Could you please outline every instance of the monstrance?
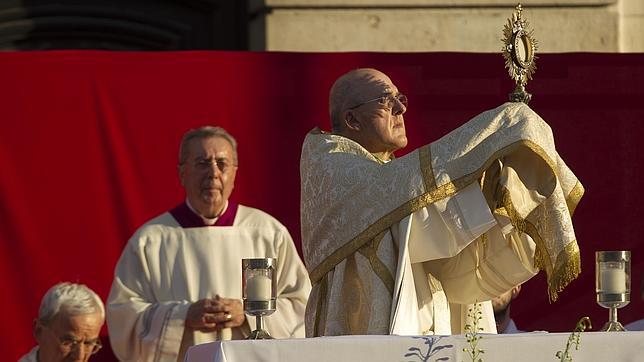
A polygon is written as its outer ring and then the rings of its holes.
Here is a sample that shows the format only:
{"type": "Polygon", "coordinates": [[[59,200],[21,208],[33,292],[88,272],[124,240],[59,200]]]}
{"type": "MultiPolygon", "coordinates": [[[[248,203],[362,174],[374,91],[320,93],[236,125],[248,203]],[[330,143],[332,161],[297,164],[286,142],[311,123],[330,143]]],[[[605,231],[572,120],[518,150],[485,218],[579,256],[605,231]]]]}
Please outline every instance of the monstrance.
{"type": "Polygon", "coordinates": [[[503,32],[504,36],[503,41],[504,45],[503,50],[503,55],[505,59],[505,67],[508,69],[509,75],[516,83],[516,87],[509,97],[512,102],[523,102],[527,104],[531,99],[531,94],[526,91],[525,87],[528,80],[531,80],[536,68],[536,58],[537,42],[533,35],[533,30],[529,30],[529,23],[522,16],[522,5],[518,4],[515,11],[504,28],[503,32]]]}

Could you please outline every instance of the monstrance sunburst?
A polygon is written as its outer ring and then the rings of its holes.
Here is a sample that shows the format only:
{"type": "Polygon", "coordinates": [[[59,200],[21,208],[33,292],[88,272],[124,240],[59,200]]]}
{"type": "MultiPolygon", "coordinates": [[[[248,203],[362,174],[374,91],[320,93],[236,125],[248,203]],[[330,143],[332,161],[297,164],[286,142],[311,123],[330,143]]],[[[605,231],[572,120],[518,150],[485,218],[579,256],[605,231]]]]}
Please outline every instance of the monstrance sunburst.
{"type": "Polygon", "coordinates": [[[516,10],[509,19],[503,30],[504,37],[502,41],[504,42],[503,55],[505,59],[505,66],[508,70],[509,76],[516,82],[516,88],[509,96],[511,101],[528,103],[531,98],[531,94],[526,92],[525,88],[527,81],[532,79],[532,76],[536,70],[536,58],[537,42],[533,35],[533,30],[529,30],[529,24],[526,20],[522,18],[522,6],[520,3],[516,6],[516,10]]]}

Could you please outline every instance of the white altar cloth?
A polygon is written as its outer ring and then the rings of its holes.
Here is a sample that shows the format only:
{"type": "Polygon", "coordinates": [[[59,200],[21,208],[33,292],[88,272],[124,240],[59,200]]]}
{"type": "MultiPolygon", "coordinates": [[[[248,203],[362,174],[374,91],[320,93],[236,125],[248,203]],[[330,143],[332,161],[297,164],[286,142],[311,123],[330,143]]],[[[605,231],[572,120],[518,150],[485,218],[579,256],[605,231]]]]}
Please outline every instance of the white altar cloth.
{"type": "MultiPolygon", "coordinates": [[[[442,337],[438,336],[411,337],[407,336],[349,336],[280,340],[238,341],[215,342],[191,347],[186,356],[186,362],[229,362],[272,361],[287,362],[296,361],[317,362],[340,361],[385,361],[389,362],[428,361],[449,361],[458,362],[471,360],[462,350],[469,345],[463,335],[442,337]]],[[[484,335],[477,346],[485,351],[481,357],[484,361],[497,362],[528,362],[559,361],[555,356],[556,352],[564,350],[570,333],[544,333],[534,332],[509,335],[484,335]]],[[[619,362],[644,361],[644,332],[586,332],[581,334],[581,345],[579,350],[572,350],[574,361],[604,361],[619,362]]]]}

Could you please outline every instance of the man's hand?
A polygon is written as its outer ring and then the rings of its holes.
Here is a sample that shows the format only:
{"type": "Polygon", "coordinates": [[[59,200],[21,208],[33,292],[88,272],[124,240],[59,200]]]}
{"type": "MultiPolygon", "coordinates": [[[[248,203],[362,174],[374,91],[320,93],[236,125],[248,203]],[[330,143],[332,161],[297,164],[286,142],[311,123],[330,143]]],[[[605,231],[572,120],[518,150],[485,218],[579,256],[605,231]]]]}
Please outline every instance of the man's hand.
{"type": "Polygon", "coordinates": [[[217,296],[216,297],[217,302],[226,310],[227,315],[225,315],[226,320],[222,323],[217,326],[218,329],[223,328],[232,328],[241,326],[245,320],[245,315],[243,309],[243,304],[239,299],[225,298],[217,296]]]}
{"type": "Polygon", "coordinates": [[[223,328],[230,328],[237,327],[243,324],[245,317],[243,310],[242,304],[238,299],[222,298],[217,295],[214,299],[206,298],[193,303],[188,310],[185,322],[185,327],[203,332],[211,332],[223,328]]]}
{"type": "Polygon", "coordinates": [[[211,299],[207,298],[193,303],[188,310],[185,322],[185,327],[195,330],[206,332],[214,331],[217,325],[214,306],[211,299]]]}

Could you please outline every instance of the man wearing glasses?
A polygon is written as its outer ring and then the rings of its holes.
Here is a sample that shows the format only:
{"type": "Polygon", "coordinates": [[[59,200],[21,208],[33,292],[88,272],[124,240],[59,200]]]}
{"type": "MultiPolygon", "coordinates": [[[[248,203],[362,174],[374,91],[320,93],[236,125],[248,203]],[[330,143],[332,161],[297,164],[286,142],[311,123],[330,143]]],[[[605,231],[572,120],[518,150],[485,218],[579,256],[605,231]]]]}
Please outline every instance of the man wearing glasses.
{"type": "Polygon", "coordinates": [[[182,361],[188,346],[223,339],[244,339],[255,326],[255,320],[246,318],[242,307],[241,258],[277,258],[276,312],[265,320],[265,329],[275,338],[304,337],[303,314],[310,288],[308,276],[287,229],[273,217],[259,210],[236,203],[229,199],[234,187],[238,163],[236,140],[222,128],[207,126],[189,131],[183,137],[179,152],[178,174],[186,193],[185,202],[148,222],[136,231],[127,244],[116,267],[114,280],[107,304],[110,341],[117,358],[126,361],[182,361]]]}
{"type": "Polygon", "coordinates": [[[579,272],[579,254],[570,217],[583,192],[581,185],[556,153],[549,126],[523,103],[508,103],[478,116],[439,140],[395,159],[392,154],[407,145],[404,117],[409,102],[386,74],[374,69],[356,69],[338,78],[330,90],[329,105],[332,133],[312,130],[304,140],[300,165],[301,181],[301,219],[303,250],[313,287],[306,309],[307,336],[359,334],[442,335],[463,333],[472,316],[480,317],[478,324],[483,332],[496,333],[491,299],[531,278],[541,269],[548,273],[548,292],[552,300],[579,272]]]}
{"type": "Polygon", "coordinates": [[[68,283],[59,283],[49,289],[43,298],[40,306],[38,319],[34,320],[34,335],[38,343],[29,353],[21,358],[18,362],[47,362],[70,361],[88,361],[91,356],[99,351],[102,346],[99,338],[99,334],[104,322],[105,314],[103,303],[97,294],[84,285],[68,283]]]}

